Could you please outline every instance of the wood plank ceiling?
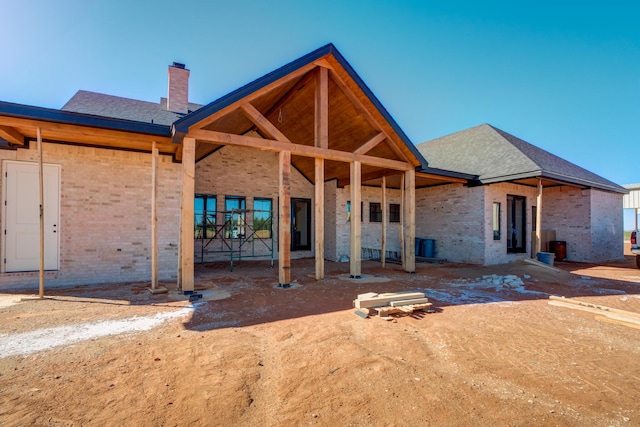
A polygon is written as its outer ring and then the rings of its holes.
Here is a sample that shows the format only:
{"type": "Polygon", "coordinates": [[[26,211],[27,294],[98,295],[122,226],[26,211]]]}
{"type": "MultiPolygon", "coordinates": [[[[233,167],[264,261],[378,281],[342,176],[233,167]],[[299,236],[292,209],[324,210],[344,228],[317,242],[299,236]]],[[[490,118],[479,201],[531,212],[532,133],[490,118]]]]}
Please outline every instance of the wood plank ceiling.
{"type": "MultiPolygon", "coordinates": [[[[297,145],[315,147],[316,93],[317,77],[321,65],[328,68],[328,149],[348,153],[365,154],[372,157],[406,163],[409,168],[419,166],[419,161],[370,100],[335,59],[328,54],[307,71],[294,78],[283,78],[281,83],[272,85],[266,90],[261,90],[190,127],[190,132],[196,135],[198,130],[237,135],[258,135],[263,138],[270,139],[247,115],[245,106],[247,102],[288,140],[297,145]]],[[[327,159],[325,163],[325,181],[337,179],[339,187],[349,183],[349,163],[327,159]]],[[[293,154],[292,165],[312,183],[315,173],[313,157],[293,154]]],[[[383,176],[398,175],[401,171],[364,164],[362,170],[363,182],[379,179],[383,176]]],[[[196,162],[223,146],[197,137],[196,162]]]]}

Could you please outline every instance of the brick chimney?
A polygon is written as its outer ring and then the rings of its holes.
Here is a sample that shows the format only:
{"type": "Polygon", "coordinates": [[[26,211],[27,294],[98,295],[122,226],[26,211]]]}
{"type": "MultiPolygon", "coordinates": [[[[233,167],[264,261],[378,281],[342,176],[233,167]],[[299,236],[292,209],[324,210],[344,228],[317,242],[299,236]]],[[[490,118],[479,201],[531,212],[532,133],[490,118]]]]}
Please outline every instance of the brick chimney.
{"type": "Polygon", "coordinates": [[[190,71],[185,68],[185,64],[175,62],[168,67],[168,85],[167,110],[177,113],[186,114],[188,113],[188,82],[190,71]]]}

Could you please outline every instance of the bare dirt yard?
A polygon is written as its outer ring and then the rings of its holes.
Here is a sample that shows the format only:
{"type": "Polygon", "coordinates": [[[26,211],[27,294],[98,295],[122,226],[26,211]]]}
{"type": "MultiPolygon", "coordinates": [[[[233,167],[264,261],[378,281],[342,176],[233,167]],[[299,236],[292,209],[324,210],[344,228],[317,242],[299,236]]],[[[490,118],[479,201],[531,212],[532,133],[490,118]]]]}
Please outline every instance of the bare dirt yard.
{"type": "Polygon", "coordinates": [[[559,295],[640,314],[640,272],[630,256],[626,261],[601,265],[558,262],[559,272],[523,263],[487,267],[418,263],[416,274],[407,274],[394,264],[383,270],[377,262],[364,262],[362,279],[349,279],[348,264],[328,263],[325,281],[313,280],[313,260],[292,261],[293,287],[284,290],[276,287],[277,271],[264,262],[239,262],[232,273],[227,264],[197,265],[197,287],[205,297],[193,305],[176,292],[152,295],[144,283],[48,289],[45,300],[22,300],[24,293],[0,292],[0,426],[86,426],[90,425],[173,426],[195,425],[218,426],[395,426],[418,425],[449,426],[640,426],[640,329],[607,322],[594,313],[550,305],[548,295],[559,295]],[[355,316],[352,302],[360,293],[424,291],[434,304],[435,311],[385,320],[355,316]],[[517,275],[525,285],[513,287],[499,283],[503,275],[517,275]]]}

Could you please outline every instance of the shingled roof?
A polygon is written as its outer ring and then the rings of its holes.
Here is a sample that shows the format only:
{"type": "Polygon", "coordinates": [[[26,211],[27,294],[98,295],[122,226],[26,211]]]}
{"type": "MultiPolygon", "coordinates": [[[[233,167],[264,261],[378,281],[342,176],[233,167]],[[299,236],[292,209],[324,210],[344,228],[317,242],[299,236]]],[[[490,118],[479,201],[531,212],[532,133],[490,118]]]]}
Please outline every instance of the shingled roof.
{"type": "MultiPolygon", "coordinates": [[[[166,98],[161,98],[159,103],[150,102],[131,99],[88,91],[79,90],[60,110],[137,121],[141,122],[158,124],[170,126],[177,120],[185,115],[166,110],[166,98]]],[[[202,105],[193,103],[189,103],[189,113],[198,110],[202,105]]]]}
{"type": "Polygon", "coordinates": [[[478,176],[477,180],[482,184],[510,181],[516,181],[539,177],[558,182],[622,193],[627,193],[626,189],[604,178],[488,124],[483,124],[478,126],[419,144],[417,148],[429,162],[429,166],[478,176]]]}

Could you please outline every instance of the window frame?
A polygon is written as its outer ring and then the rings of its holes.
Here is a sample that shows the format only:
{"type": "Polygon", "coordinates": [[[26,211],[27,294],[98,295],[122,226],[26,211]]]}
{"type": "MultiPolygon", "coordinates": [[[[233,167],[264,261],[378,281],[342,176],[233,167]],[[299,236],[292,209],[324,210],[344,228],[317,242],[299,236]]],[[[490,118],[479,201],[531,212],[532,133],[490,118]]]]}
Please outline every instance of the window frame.
{"type": "Polygon", "coordinates": [[[246,234],[246,196],[241,196],[225,195],[224,206],[225,207],[224,216],[225,229],[224,232],[225,238],[243,238],[246,234]],[[227,202],[233,201],[231,200],[235,200],[239,201],[239,207],[236,209],[244,212],[239,213],[238,224],[229,226],[227,223],[232,217],[231,211],[237,208],[228,208],[227,202]],[[234,237],[233,229],[238,227],[238,233],[234,237]]]}
{"type": "Polygon", "coordinates": [[[369,222],[372,223],[381,223],[382,221],[382,206],[380,202],[369,202],[369,222]]]}
{"type": "MultiPolygon", "coordinates": [[[[255,238],[264,239],[269,239],[273,238],[273,199],[265,197],[253,197],[253,232],[255,238]],[[264,220],[267,225],[268,228],[258,228],[256,221],[256,212],[268,212],[268,217],[264,220]],[[269,211],[261,210],[256,210],[256,202],[269,202],[269,211]],[[264,233],[259,233],[259,231],[268,231],[268,236],[263,236],[264,233]]],[[[260,220],[263,220],[261,217],[260,220]]]]}
{"type": "Polygon", "coordinates": [[[216,234],[217,215],[217,194],[197,193],[194,196],[194,239],[199,240],[214,238],[216,234]],[[201,212],[200,214],[196,207],[197,200],[203,200],[203,204],[201,212]],[[210,202],[213,201],[213,206],[211,209],[210,202]],[[198,236],[198,227],[201,233],[198,236]],[[198,220],[198,216],[201,216],[200,220],[198,220]]]}
{"type": "Polygon", "coordinates": [[[400,223],[400,212],[401,214],[400,204],[393,203],[389,203],[389,223],[400,223]],[[392,207],[396,207],[397,208],[397,212],[394,216],[394,212],[392,211],[392,207]]]}
{"type": "Polygon", "coordinates": [[[493,222],[492,226],[493,230],[493,240],[497,241],[501,240],[501,202],[493,202],[493,222]]]}

